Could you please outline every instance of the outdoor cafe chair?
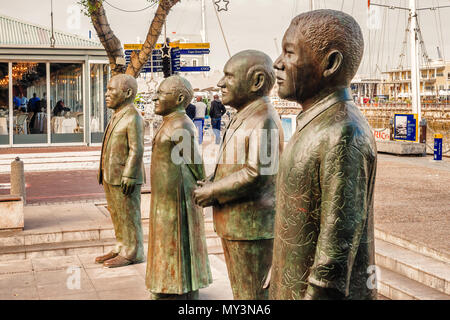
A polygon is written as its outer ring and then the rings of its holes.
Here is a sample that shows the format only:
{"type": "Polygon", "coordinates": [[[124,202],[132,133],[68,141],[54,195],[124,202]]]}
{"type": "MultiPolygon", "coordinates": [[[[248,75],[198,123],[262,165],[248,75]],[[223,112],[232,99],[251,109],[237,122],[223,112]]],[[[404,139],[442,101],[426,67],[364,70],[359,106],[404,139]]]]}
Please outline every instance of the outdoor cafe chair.
{"type": "Polygon", "coordinates": [[[16,117],[15,132],[16,134],[20,134],[21,133],[25,134],[27,123],[28,114],[20,114],[16,117]]]}

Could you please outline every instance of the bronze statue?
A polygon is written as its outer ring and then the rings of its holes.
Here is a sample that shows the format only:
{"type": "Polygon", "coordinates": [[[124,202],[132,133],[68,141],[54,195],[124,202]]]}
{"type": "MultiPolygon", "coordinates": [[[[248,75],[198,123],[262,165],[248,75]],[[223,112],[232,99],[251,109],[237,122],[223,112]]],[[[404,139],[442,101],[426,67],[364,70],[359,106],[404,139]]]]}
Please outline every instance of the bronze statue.
{"type": "Polygon", "coordinates": [[[376,291],[369,280],[374,262],[373,194],[375,179],[377,154],[375,142],[370,126],[353,101],[349,86],[362,59],[364,44],[360,27],[350,15],[335,10],[317,10],[301,14],[293,19],[283,38],[283,52],[274,64],[276,71],[280,98],[298,102],[304,108],[297,118],[297,129],[287,145],[281,158],[276,188],[277,198],[273,263],[270,279],[270,299],[376,299],[376,291]]]}
{"type": "Polygon", "coordinates": [[[140,209],[141,187],[145,179],[145,174],[143,161],[144,145],[144,120],[133,104],[137,90],[137,82],[132,76],[122,74],[112,77],[108,84],[105,99],[107,107],[115,111],[107,127],[103,139],[98,181],[104,188],[109,211],[111,215],[117,242],[116,247],[110,252],[95,259],[96,263],[102,263],[107,267],[118,267],[141,262],[145,259],[142,238],[141,214],[140,209]]]}
{"type": "Polygon", "coordinates": [[[204,207],[213,205],[214,229],[221,238],[234,299],[268,299],[268,290],[263,288],[264,280],[271,264],[272,255],[275,207],[275,180],[278,167],[279,156],[283,147],[283,132],[278,114],[267,97],[275,82],[275,76],[270,57],[260,51],[248,50],[234,55],[224,66],[224,76],[218,84],[222,91],[224,104],[229,105],[238,110],[226,131],[219,152],[219,159],[213,175],[203,182],[198,182],[203,186],[194,192],[196,203],[204,207]]]}
{"type": "Polygon", "coordinates": [[[158,88],[155,100],[155,113],[163,117],[163,122],[156,134],[153,143],[151,166],[151,191],[150,222],[146,279],[146,286],[152,294],[152,299],[198,299],[198,289],[206,287],[212,282],[212,278],[208,258],[204,226],[203,209],[194,203],[192,192],[197,185],[195,181],[204,179],[204,166],[199,152],[198,139],[195,126],[185,112],[185,107],[192,101],[193,93],[191,85],[186,79],[178,76],[171,76],[163,81],[158,88]]]}

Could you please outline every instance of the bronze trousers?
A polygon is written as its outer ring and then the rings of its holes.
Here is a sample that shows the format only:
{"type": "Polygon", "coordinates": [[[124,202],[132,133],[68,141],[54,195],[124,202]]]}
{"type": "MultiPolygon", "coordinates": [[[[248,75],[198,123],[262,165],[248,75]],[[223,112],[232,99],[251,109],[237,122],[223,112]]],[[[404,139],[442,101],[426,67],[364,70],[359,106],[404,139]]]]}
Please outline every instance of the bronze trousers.
{"type": "Polygon", "coordinates": [[[271,266],[272,261],[273,243],[273,239],[251,240],[229,240],[221,238],[226,263],[233,294],[235,300],[268,300],[268,289],[263,289],[264,282],[271,266]]]}
{"type": "Polygon", "coordinates": [[[125,258],[134,262],[140,262],[144,261],[143,235],[141,221],[141,207],[140,203],[141,197],[141,185],[136,185],[135,190],[128,196],[124,195],[120,186],[108,184],[103,180],[103,185],[105,192],[109,213],[110,212],[114,228],[116,239],[116,246],[112,251],[125,258]]]}

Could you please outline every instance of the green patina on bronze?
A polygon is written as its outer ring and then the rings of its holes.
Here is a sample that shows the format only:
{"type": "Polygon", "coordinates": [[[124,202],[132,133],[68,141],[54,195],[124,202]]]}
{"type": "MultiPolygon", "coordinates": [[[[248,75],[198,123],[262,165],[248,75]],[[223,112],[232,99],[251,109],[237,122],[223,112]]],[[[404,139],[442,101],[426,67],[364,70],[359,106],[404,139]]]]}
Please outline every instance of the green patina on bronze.
{"type": "Polygon", "coordinates": [[[263,288],[264,280],[269,269],[272,256],[272,243],[274,228],[275,204],[275,180],[279,159],[283,146],[283,133],[279,116],[267,97],[275,81],[274,72],[271,59],[264,53],[249,49],[233,56],[224,67],[224,76],[217,85],[222,89],[223,103],[239,110],[225,133],[218,157],[219,161],[212,176],[206,181],[199,184],[203,186],[195,191],[196,202],[203,206],[213,205],[214,225],[216,232],[222,239],[227,267],[233,293],[234,299],[268,299],[268,291],[263,288]],[[266,162],[261,159],[262,154],[269,155],[270,161],[266,162]],[[271,136],[271,131],[275,131],[275,136],[271,136]]]}
{"type": "Polygon", "coordinates": [[[155,100],[155,113],[163,116],[163,122],[156,134],[153,143],[151,165],[151,187],[152,193],[150,211],[148,254],[146,281],[147,288],[152,292],[152,299],[169,299],[180,298],[174,295],[181,296],[186,299],[192,299],[198,296],[195,291],[208,286],[212,281],[207,251],[204,227],[203,209],[194,203],[192,193],[198,180],[204,179],[204,168],[199,151],[195,126],[185,113],[184,108],[191,101],[193,94],[191,86],[186,80],[178,76],[172,76],[163,81],[158,89],[157,96],[155,100]],[[173,149],[182,142],[191,148],[190,156],[184,153],[181,164],[177,164],[173,157],[173,149]],[[179,138],[178,133],[182,133],[185,137],[179,138]],[[190,141],[181,141],[185,138],[190,141]]]}
{"type": "Polygon", "coordinates": [[[143,162],[144,144],[144,120],[133,104],[137,88],[136,80],[132,77],[127,75],[119,75],[112,78],[108,84],[106,98],[107,107],[113,109],[114,113],[106,129],[103,139],[98,180],[104,187],[108,207],[114,227],[117,243],[113,252],[132,262],[141,262],[145,259],[143,246],[140,205],[141,196],[140,192],[141,186],[145,181],[145,174],[143,162]]]}
{"type": "Polygon", "coordinates": [[[283,39],[283,52],[274,65],[277,70],[280,97],[299,102],[304,110],[297,116],[297,129],[285,149],[280,161],[280,167],[277,179],[277,199],[273,261],[270,279],[270,299],[376,299],[375,283],[370,278],[374,276],[374,248],[373,195],[376,171],[376,147],[371,128],[362,114],[354,104],[348,86],[360,63],[363,50],[363,42],[360,28],[352,17],[344,13],[331,10],[317,10],[300,15],[293,20],[283,39]]]}

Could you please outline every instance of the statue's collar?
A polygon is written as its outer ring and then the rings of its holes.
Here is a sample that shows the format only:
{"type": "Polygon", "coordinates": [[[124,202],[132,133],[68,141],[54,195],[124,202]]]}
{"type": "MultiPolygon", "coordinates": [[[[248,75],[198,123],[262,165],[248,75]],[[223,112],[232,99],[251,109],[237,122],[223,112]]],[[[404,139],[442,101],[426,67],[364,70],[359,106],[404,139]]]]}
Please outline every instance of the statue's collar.
{"type": "Polygon", "coordinates": [[[163,117],[163,121],[169,120],[177,116],[178,116],[182,115],[186,113],[185,110],[176,110],[164,116],[163,117]]]}
{"type": "Polygon", "coordinates": [[[315,118],[323,112],[335,104],[340,101],[346,101],[353,100],[352,97],[351,92],[349,88],[344,88],[335,91],[324,98],[315,103],[311,108],[304,112],[300,112],[297,117],[297,126],[296,131],[300,131],[315,118]]]}
{"type": "Polygon", "coordinates": [[[119,117],[127,111],[125,110],[128,110],[131,105],[132,104],[128,104],[118,111],[116,111],[114,112],[114,116],[115,118],[119,117]]]}

